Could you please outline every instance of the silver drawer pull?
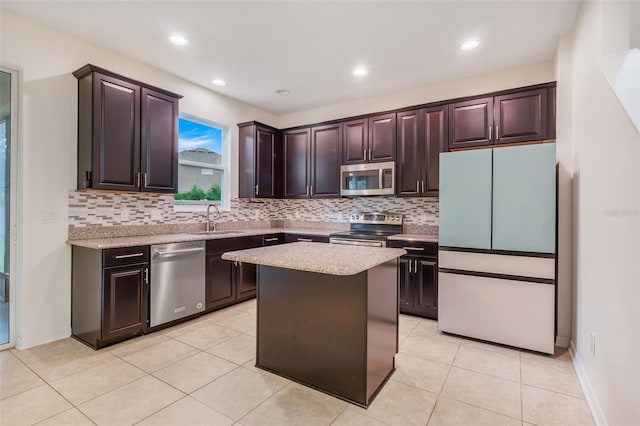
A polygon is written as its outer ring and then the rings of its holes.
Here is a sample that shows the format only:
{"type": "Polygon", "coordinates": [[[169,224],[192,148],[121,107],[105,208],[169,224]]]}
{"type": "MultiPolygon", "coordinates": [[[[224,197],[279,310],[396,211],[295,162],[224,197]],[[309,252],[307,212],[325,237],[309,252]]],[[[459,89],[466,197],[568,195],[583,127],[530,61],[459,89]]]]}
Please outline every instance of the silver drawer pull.
{"type": "Polygon", "coordinates": [[[144,256],[144,253],[137,253],[133,254],[121,255],[117,255],[116,254],[115,259],[123,259],[128,258],[139,257],[144,256]]]}
{"type": "Polygon", "coordinates": [[[277,241],[278,239],[278,237],[273,237],[275,238],[267,238],[266,237],[265,242],[277,241]]]}
{"type": "Polygon", "coordinates": [[[158,256],[159,257],[170,255],[178,255],[182,254],[195,253],[199,252],[204,251],[204,248],[188,248],[190,249],[186,249],[167,251],[155,251],[154,255],[158,256]]]}
{"type": "Polygon", "coordinates": [[[416,247],[403,247],[404,250],[417,251],[422,251],[426,250],[424,248],[416,247]]]}
{"type": "Polygon", "coordinates": [[[297,241],[306,242],[313,242],[313,240],[312,239],[302,238],[297,238],[297,241]]]}

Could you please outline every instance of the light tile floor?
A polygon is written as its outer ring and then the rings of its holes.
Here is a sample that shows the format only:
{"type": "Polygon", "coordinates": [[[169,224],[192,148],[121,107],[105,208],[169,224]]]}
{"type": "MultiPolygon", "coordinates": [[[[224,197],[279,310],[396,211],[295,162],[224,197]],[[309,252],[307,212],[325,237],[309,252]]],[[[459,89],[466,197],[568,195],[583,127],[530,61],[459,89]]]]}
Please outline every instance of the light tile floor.
{"type": "Polygon", "coordinates": [[[396,358],[396,371],[371,406],[366,410],[260,370],[254,367],[256,303],[252,300],[171,328],[96,351],[70,338],[22,351],[12,350],[0,352],[0,424],[99,425],[383,425],[589,425],[593,422],[568,353],[560,350],[552,357],[438,333],[436,322],[404,315],[400,319],[400,352],[396,358]]]}

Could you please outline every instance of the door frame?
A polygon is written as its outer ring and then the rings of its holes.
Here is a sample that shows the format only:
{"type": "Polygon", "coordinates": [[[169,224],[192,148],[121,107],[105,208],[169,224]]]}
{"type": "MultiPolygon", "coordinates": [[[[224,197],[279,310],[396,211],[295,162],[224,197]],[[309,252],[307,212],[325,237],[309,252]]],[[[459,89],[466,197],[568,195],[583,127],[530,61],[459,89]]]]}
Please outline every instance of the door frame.
{"type": "Polygon", "coordinates": [[[21,209],[22,201],[21,193],[22,185],[20,161],[21,157],[20,149],[22,132],[22,81],[23,75],[22,68],[0,61],[0,71],[11,74],[11,123],[10,148],[11,155],[10,162],[10,188],[9,230],[9,256],[10,260],[9,265],[10,276],[9,285],[9,342],[5,344],[0,344],[0,350],[8,349],[15,346],[17,325],[16,323],[18,304],[17,290],[21,287],[22,271],[17,268],[23,263],[18,259],[19,249],[22,245],[21,219],[18,213],[21,209]]]}

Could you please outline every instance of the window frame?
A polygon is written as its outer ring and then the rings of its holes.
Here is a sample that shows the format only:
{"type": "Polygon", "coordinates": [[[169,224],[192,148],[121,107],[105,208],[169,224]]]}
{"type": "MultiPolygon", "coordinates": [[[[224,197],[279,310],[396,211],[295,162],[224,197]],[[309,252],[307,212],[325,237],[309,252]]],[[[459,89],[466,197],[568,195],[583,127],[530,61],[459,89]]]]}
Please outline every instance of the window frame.
{"type": "MultiPolygon", "coordinates": [[[[205,163],[198,163],[214,170],[218,170],[222,172],[221,188],[222,194],[221,199],[218,205],[220,210],[230,210],[231,192],[231,180],[230,175],[231,171],[230,128],[229,126],[200,116],[180,111],[179,119],[187,120],[206,126],[215,128],[222,131],[222,161],[220,165],[216,165],[205,163]]],[[[205,212],[208,205],[214,203],[209,200],[196,200],[186,203],[182,200],[174,200],[173,201],[174,212],[205,212]]]]}

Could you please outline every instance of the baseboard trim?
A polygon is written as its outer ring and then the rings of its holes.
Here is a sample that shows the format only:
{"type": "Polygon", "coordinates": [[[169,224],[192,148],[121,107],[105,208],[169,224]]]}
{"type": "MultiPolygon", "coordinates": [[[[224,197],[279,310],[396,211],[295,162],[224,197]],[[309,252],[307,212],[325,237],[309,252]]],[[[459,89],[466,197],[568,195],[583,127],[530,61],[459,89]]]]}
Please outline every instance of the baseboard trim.
{"type": "Polygon", "coordinates": [[[590,409],[597,426],[608,426],[608,424],[596,397],[576,349],[573,341],[570,341],[569,349],[573,362],[576,373],[582,388],[585,395],[585,398],[590,409]]]}
{"type": "Polygon", "coordinates": [[[17,337],[16,340],[15,348],[21,350],[27,349],[44,344],[63,339],[71,336],[71,328],[68,328],[63,331],[62,330],[58,332],[51,335],[43,336],[38,336],[31,338],[26,339],[20,336],[17,337]]]}

